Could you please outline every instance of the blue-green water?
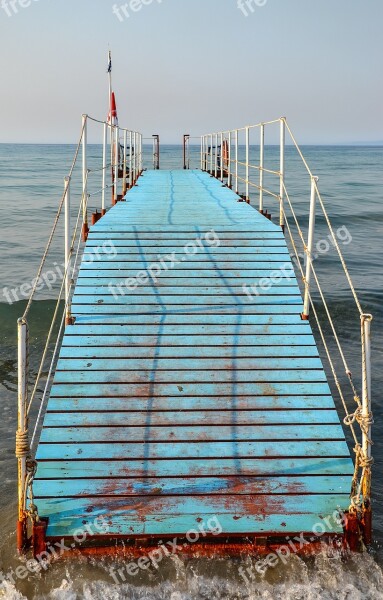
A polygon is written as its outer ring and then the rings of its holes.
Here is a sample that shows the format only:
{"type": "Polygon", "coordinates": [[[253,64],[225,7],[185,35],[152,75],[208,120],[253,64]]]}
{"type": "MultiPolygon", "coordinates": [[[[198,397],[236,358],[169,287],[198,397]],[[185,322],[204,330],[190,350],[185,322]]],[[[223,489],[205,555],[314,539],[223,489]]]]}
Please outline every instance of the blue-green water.
{"type": "MultiPolygon", "coordinates": [[[[364,309],[374,315],[373,332],[373,402],[375,418],[373,452],[375,459],[373,483],[374,547],[371,554],[345,561],[336,556],[328,557],[323,553],[314,559],[304,560],[294,556],[288,563],[268,572],[266,576],[246,585],[238,574],[239,561],[230,560],[194,560],[168,559],[157,573],[148,574],[138,582],[133,581],[117,587],[107,572],[107,563],[101,560],[83,561],[66,560],[53,565],[46,574],[12,584],[0,584],[0,598],[108,598],[190,600],[276,598],[374,599],[383,597],[383,550],[383,403],[383,349],[382,345],[383,305],[383,270],[381,265],[383,224],[383,149],[378,147],[304,147],[305,155],[314,173],[320,177],[319,184],[364,309]]],[[[0,426],[0,452],[1,470],[0,571],[7,573],[18,564],[15,552],[16,486],[16,468],[14,456],[14,434],[16,427],[16,320],[21,315],[30,283],[35,275],[63,188],[63,177],[68,170],[74,153],[74,146],[0,145],[0,218],[1,222],[0,317],[0,388],[2,415],[0,426]]],[[[317,226],[317,263],[331,311],[337,318],[341,338],[357,382],[360,368],[358,341],[359,318],[345,281],[339,270],[336,252],[330,248],[323,219],[319,218],[317,226]]],[[[53,311],[58,282],[54,289],[44,288],[31,312],[31,372],[36,372],[38,352],[42,350],[44,339],[53,311]]],[[[309,182],[293,149],[287,148],[287,187],[305,225],[309,199],[309,182]]],[[[161,150],[161,168],[182,168],[182,148],[164,145],[161,150]]],[[[62,227],[60,223],[56,242],[47,267],[57,270],[62,262],[62,227]]],[[[278,167],[278,149],[270,146],[265,153],[272,169],[278,167]]],[[[91,146],[90,165],[96,165],[101,153],[100,146],[91,146]]],[[[90,180],[90,192],[101,188],[101,172],[90,180]]],[[[199,148],[191,148],[191,167],[199,167],[199,148]]],[[[79,172],[75,171],[73,186],[74,203],[80,185],[79,172]]],[[[274,217],[278,214],[274,199],[269,199],[265,204],[274,217]]],[[[100,195],[91,198],[91,209],[100,208],[100,195]]],[[[145,150],[146,166],[151,167],[150,147],[145,150]]],[[[267,183],[273,191],[277,183],[270,177],[267,183]]],[[[254,187],[251,200],[256,206],[257,194],[254,187]]],[[[240,562],[248,567],[250,559],[245,557],[240,562]]]]}

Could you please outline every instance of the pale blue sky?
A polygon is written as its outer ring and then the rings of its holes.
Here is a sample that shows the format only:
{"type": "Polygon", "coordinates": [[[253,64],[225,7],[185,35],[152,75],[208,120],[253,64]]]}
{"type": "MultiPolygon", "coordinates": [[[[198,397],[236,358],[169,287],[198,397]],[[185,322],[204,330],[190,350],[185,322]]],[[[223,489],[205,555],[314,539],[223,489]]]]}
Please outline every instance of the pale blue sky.
{"type": "Polygon", "coordinates": [[[20,7],[29,0],[14,0],[18,13],[8,17],[5,8],[0,8],[1,72],[2,89],[0,100],[0,142],[72,142],[77,140],[81,113],[85,112],[104,119],[107,112],[107,52],[109,43],[113,53],[113,76],[121,124],[140,129],[146,134],[160,133],[164,142],[177,142],[184,131],[197,135],[202,132],[239,126],[286,115],[302,143],[348,143],[383,140],[382,115],[383,0],[268,0],[262,8],[254,3],[254,12],[245,17],[237,6],[237,0],[147,0],[147,5],[121,22],[111,7],[126,4],[121,0],[32,0],[29,7],[20,7]]]}

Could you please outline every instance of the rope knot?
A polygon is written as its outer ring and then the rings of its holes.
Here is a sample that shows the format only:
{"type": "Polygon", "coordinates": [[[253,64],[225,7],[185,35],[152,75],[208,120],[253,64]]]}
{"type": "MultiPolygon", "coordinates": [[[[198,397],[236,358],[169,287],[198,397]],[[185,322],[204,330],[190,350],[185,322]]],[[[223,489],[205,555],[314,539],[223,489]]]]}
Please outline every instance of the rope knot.
{"type": "Polygon", "coordinates": [[[16,435],[16,451],[15,453],[17,458],[20,459],[26,458],[30,452],[29,441],[29,434],[28,429],[24,431],[20,430],[17,430],[16,435]]]}

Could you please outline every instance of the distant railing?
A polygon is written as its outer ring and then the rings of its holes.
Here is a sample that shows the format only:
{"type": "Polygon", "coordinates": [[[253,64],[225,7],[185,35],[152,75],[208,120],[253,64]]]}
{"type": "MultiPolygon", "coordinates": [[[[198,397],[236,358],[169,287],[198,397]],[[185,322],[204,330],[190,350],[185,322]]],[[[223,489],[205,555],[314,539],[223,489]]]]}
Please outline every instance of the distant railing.
{"type": "Polygon", "coordinates": [[[334,381],[346,414],[344,424],[350,427],[354,442],[354,449],[356,457],[354,478],[352,483],[350,515],[356,515],[363,528],[366,541],[371,541],[371,469],[373,462],[371,455],[371,427],[373,423],[371,404],[371,330],[372,316],[363,311],[320,191],[317,178],[311,171],[285,117],[237,129],[201,135],[201,168],[236,192],[242,200],[251,203],[254,198],[260,213],[271,219],[265,207],[265,198],[277,204],[279,216],[278,222],[287,237],[291,247],[295,265],[304,287],[302,319],[307,320],[312,312],[329,364],[334,381]],[[325,225],[329,231],[329,237],[336,250],[359,314],[361,326],[361,394],[359,394],[346,358],[346,353],[341,344],[337,324],[328,306],[315,262],[315,229],[318,205],[325,225]],[[308,219],[308,227],[305,233],[287,185],[286,158],[287,141],[297,153],[298,160],[304,169],[303,175],[308,177],[307,187],[308,209],[306,203],[304,212],[308,219]],[[330,330],[332,339],[344,368],[351,389],[347,397],[336,368],[334,354],[330,350],[328,338],[325,334],[326,326],[330,330]],[[274,146],[265,144],[265,132],[273,129],[274,146]],[[266,150],[272,147],[274,152],[274,164],[266,162],[266,150]],[[318,305],[325,316],[325,325],[317,309],[318,305]],[[355,426],[356,422],[360,428],[359,437],[355,426]],[[279,144],[275,148],[275,138],[279,139],[279,144]],[[349,399],[355,404],[349,408],[349,399]],[[314,291],[318,300],[314,299],[314,291]]]}
{"type": "Polygon", "coordinates": [[[97,206],[95,212],[91,216],[91,223],[95,224],[106,212],[107,206],[106,190],[111,190],[111,206],[123,199],[128,189],[132,188],[143,171],[142,134],[120,127],[116,124],[100,121],[83,114],[81,131],[70,170],[64,180],[64,189],[56,214],[51,232],[23,315],[18,321],[18,427],[16,435],[16,455],[18,462],[18,511],[17,544],[20,552],[26,547],[28,539],[28,521],[36,523],[38,519],[37,510],[33,500],[33,480],[36,470],[33,451],[40,421],[47,397],[63,331],[66,325],[75,323],[71,311],[71,298],[82,241],[86,241],[89,231],[89,206],[91,202],[97,206]],[[59,234],[58,227],[63,220],[64,240],[65,271],[57,296],[57,301],[36,377],[30,395],[28,390],[30,353],[29,336],[29,317],[53,243],[59,234]],[[102,133],[102,155],[92,159],[92,166],[90,165],[89,154],[92,146],[89,142],[90,124],[102,133]],[[43,380],[43,391],[32,436],[28,435],[31,418],[31,409],[37,397],[40,385],[43,380]],[[77,197],[78,208],[74,228],[71,223],[72,200],[77,197]],[[72,181],[76,168],[80,170],[78,187],[73,186],[72,181]],[[31,504],[27,508],[28,496],[31,504]]]}

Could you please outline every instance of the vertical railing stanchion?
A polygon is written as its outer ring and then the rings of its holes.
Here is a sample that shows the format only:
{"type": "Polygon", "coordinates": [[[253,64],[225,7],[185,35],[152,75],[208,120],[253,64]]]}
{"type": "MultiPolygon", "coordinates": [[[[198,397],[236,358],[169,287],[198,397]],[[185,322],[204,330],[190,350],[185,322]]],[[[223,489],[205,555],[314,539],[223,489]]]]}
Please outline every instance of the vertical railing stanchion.
{"type": "Polygon", "coordinates": [[[210,171],[210,175],[213,175],[213,134],[211,134],[210,137],[210,171]]]}
{"type": "Polygon", "coordinates": [[[127,191],[127,130],[124,130],[123,137],[124,150],[123,161],[123,178],[122,193],[123,197],[126,195],[127,191]]]}
{"type": "Polygon", "coordinates": [[[143,153],[142,134],[139,134],[139,175],[141,175],[143,171],[143,153]]]}
{"type": "Polygon", "coordinates": [[[231,174],[232,172],[231,158],[232,140],[232,133],[233,132],[229,131],[228,150],[228,170],[227,174],[228,178],[228,188],[232,188],[231,174]]]}
{"type": "Polygon", "coordinates": [[[183,137],[183,170],[190,169],[189,150],[190,134],[184,134],[183,137]]]}
{"type": "Polygon", "coordinates": [[[250,128],[246,126],[246,143],[245,141],[246,147],[246,176],[245,174],[246,182],[246,190],[245,194],[246,198],[245,197],[246,202],[250,203],[250,195],[249,188],[250,180],[249,182],[250,174],[250,169],[249,165],[250,155],[250,128]]]}
{"type": "Polygon", "coordinates": [[[303,320],[308,320],[310,312],[310,290],[312,267],[313,253],[315,234],[316,208],[317,190],[317,183],[319,178],[313,176],[311,180],[311,194],[310,207],[309,226],[308,241],[306,251],[306,268],[305,283],[304,306],[303,312],[301,316],[303,320]]]}
{"type": "Polygon", "coordinates": [[[103,159],[102,182],[102,201],[101,214],[103,217],[106,213],[106,205],[105,201],[106,187],[107,165],[107,139],[108,127],[107,123],[104,123],[103,134],[103,159]]]}
{"type": "Polygon", "coordinates": [[[85,243],[88,236],[89,230],[87,213],[88,193],[88,178],[87,155],[87,115],[83,115],[82,118],[83,125],[82,146],[82,200],[83,216],[82,239],[85,243]]]}
{"type": "Polygon", "coordinates": [[[201,136],[200,144],[201,144],[200,148],[201,148],[200,166],[202,172],[205,169],[203,168],[204,162],[204,136],[201,136]]]}
{"type": "Polygon", "coordinates": [[[28,332],[28,325],[25,317],[18,320],[17,328],[18,332],[18,428],[16,434],[16,455],[18,462],[18,512],[17,535],[17,548],[19,553],[22,553],[26,546],[28,537],[27,532],[26,497],[27,463],[27,458],[29,454],[28,419],[27,411],[28,395],[28,332]]]}
{"type": "Polygon", "coordinates": [[[119,169],[119,127],[115,125],[115,132],[114,163],[114,178],[113,201],[114,206],[118,201],[118,191],[119,169]]]}
{"type": "Polygon", "coordinates": [[[133,183],[133,163],[132,144],[132,131],[130,131],[129,134],[129,189],[132,187],[133,183]]]}
{"type": "Polygon", "coordinates": [[[264,179],[264,155],[265,133],[265,127],[263,122],[260,127],[260,176],[259,183],[260,187],[259,196],[259,211],[262,215],[264,210],[263,201],[264,179]]]}
{"type": "Polygon", "coordinates": [[[224,135],[222,132],[220,135],[220,179],[223,184],[224,178],[224,135]]]}
{"type": "Polygon", "coordinates": [[[363,469],[362,484],[363,507],[364,539],[366,545],[372,544],[372,521],[371,498],[371,468],[373,463],[372,454],[372,426],[373,422],[372,405],[372,399],[371,352],[371,325],[373,318],[371,314],[362,314],[361,319],[362,353],[362,419],[361,423],[362,433],[363,469]]]}
{"type": "Polygon", "coordinates": [[[239,180],[238,173],[238,130],[235,130],[235,192],[237,195],[239,191],[238,180],[239,180]]]}
{"type": "Polygon", "coordinates": [[[284,210],[284,199],[285,191],[284,187],[285,183],[285,148],[286,126],[285,117],[281,117],[280,122],[280,195],[280,225],[283,231],[285,227],[284,210]]]}
{"type": "Polygon", "coordinates": [[[219,177],[218,176],[218,134],[219,133],[215,134],[215,157],[214,174],[215,178],[219,177]]]}
{"type": "Polygon", "coordinates": [[[135,185],[138,178],[138,135],[136,131],[134,134],[134,183],[135,185]]]}
{"type": "Polygon", "coordinates": [[[71,314],[70,296],[71,286],[71,260],[72,250],[71,227],[71,214],[70,189],[71,181],[70,177],[64,177],[64,192],[65,202],[64,200],[65,211],[64,215],[65,221],[65,231],[64,235],[65,245],[65,314],[66,312],[65,321],[66,325],[73,325],[74,321],[71,314]]]}

